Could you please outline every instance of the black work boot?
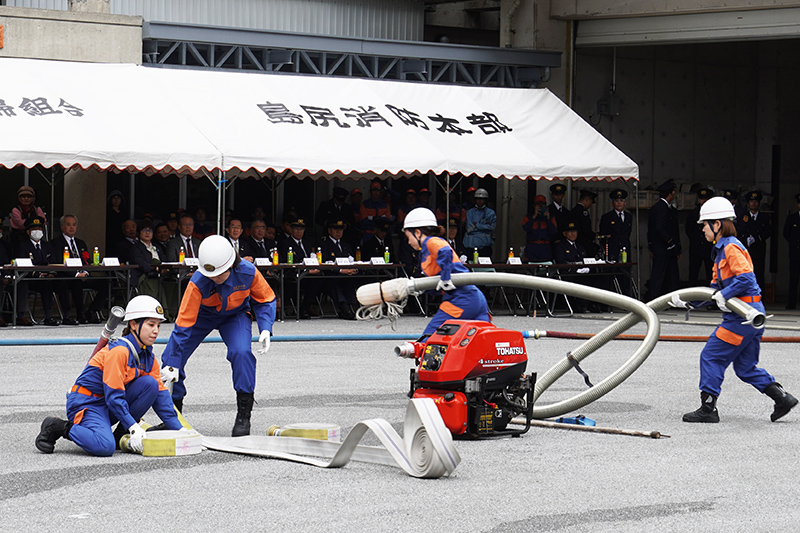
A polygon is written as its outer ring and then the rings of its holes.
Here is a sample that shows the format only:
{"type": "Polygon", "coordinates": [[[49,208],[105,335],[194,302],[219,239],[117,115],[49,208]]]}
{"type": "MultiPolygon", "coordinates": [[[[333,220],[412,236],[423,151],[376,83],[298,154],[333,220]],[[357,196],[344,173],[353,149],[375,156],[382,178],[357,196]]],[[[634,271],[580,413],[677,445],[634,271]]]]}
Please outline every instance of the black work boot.
{"type": "Polygon", "coordinates": [[[182,414],[183,412],[183,398],[179,398],[181,399],[173,399],[174,406],[175,406],[178,411],[182,414]]]}
{"type": "Polygon", "coordinates": [[[120,421],[113,431],[113,436],[115,444],[115,448],[118,450],[121,450],[120,443],[121,438],[129,433],[128,429],[124,427],[124,426],[120,421]]]}
{"type": "Polygon", "coordinates": [[[254,401],[254,393],[237,392],[237,414],[232,432],[232,437],[245,436],[250,434],[250,420],[252,408],[254,401]]]}
{"type": "Polygon", "coordinates": [[[40,432],[35,439],[35,444],[38,450],[44,453],[49,454],[53,453],[56,441],[61,437],[69,439],[69,431],[74,423],[54,417],[46,417],[42,423],[40,432]]]}
{"type": "Polygon", "coordinates": [[[705,392],[701,392],[701,407],[695,411],[683,415],[683,421],[693,423],[719,423],[719,417],[716,405],[717,397],[705,392]]]}
{"type": "Polygon", "coordinates": [[[767,387],[763,392],[775,402],[774,410],[770,417],[770,418],[773,423],[785,415],[794,407],[798,404],[798,400],[790,394],[786,392],[780,384],[776,382],[774,382],[767,387]]]}

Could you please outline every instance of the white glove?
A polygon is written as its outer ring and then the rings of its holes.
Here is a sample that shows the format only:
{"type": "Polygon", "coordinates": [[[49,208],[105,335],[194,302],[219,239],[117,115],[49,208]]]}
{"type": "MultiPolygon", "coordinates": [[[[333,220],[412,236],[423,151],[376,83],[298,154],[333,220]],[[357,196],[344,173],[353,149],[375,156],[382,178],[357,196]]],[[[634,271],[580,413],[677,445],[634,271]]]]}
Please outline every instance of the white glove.
{"type": "Polygon", "coordinates": [[[590,269],[587,267],[583,267],[585,268],[578,268],[576,272],[580,274],[586,274],[590,272],[590,269]]]}
{"type": "Polygon", "coordinates": [[[683,301],[677,294],[673,294],[669,303],[669,305],[675,308],[686,308],[688,307],[687,302],[683,301]]]}
{"type": "Polygon", "coordinates": [[[263,355],[267,353],[270,347],[271,341],[271,334],[268,330],[264,330],[260,332],[259,342],[263,347],[256,352],[263,355]]]}
{"type": "Polygon", "coordinates": [[[446,291],[456,290],[456,287],[451,280],[440,280],[437,284],[436,289],[437,291],[441,290],[446,291]]]}
{"type": "Polygon", "coordinates": [[[750,247],[755,242],[755,238],[752,236],[748,236],[747,239],[747,246],[750,247]]]}
{"type": "Polygon", "coordinates": [[[732,312],[726,305],[726,300],[720,291],[718,291],[713,294],[713,299],[717,305],[720,310],[724,312],[732,312]]]}
{"type": "Polygon", "coordinates": [[[161,380],[164,385],[166,385],[171,382],[177,382],[179,379],[179,372],[176,368],[169,366],[165,366],[161,368],[160,375],[161,380]]]}
{"type": "Polygon", "coordinates": [[[143,453],[143,439],[146,438],[146,432],[138,423],[134,423],[129,429],[130,438],[127,444],[128,450],[134,452],[139,453],[143,453]]]}

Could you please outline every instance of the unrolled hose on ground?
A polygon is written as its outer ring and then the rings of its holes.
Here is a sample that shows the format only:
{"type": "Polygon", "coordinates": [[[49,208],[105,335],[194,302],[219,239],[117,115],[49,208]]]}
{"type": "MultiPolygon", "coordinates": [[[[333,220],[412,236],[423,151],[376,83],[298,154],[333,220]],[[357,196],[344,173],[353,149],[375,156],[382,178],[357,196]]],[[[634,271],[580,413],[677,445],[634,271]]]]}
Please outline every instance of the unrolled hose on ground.
{"type": "MultiPolygon", "coordinates": [[[[622,366],[596,385],[568,399],[547,405],[534,405],[533,418],[539,419],[560,416],[585,406],[609,392],[633,373],[651,353],[660,335],[660,323],[655,312],[667,308],[673,294],[677,294],[683,301],[706,301],[712,298],[714,290],[702,287],[682,289],[656,299],[646,304],[623,295],[564,281],[513,273],[465,273],[452,275],[451,279],[456,286],[490,284],[560,293],[601,303],[631,311],[589,339],[539,377],[535,386],[534,401],[559,378],[592,353],[617,336],[642,320],[646,321],[647,331],[640,346],[622,366]]],[[[766,316],[735,297],[727,302],[727,307],[749,321],[756,327],[763,327],[766,316]]],[[[435,289],[439,279],[435,277],[408,279],[409,293],[435,289]]]]}
{"type": "MultiPolygon", "coordinates": [[[[594,336],[596,333],[583,333],[567,332],[547,330],[531,330],[527,331],[523,331],[524,338],[530,338],[537,339],[549,337],[551,338],[574,339],[588,339],[594,336]]],[[[708,342],[708,336],[682,335],[660,335],[658,340],[673,342],[708,342]]],[[[800,342],[800,336],[761,336],[761,342],[784,343],[796,343],[800,342]]],[[[639,341],[643,340],[645,336],[640,334],[620,334],[613,339],[616,340],[628,340],[639,341]]]]}

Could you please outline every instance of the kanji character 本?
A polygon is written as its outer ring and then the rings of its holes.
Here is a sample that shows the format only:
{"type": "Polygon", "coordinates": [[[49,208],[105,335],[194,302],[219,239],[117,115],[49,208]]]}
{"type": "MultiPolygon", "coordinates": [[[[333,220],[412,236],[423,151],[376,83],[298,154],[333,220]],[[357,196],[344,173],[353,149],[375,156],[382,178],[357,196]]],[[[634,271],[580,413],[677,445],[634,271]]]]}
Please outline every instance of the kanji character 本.
{"type": "Polygon", "coordinates": [[[374,123],[383,122],[392,128],[392,124],[378,113],[372,105],[367,108],[360,106],[357,108],[339,108],[344,112],[346,117],[351,118],[355,118],[357,121],[356,126],[361,127],[371,127],[371,123],[376,122],[374,123]]]}
{"type": "Polygon", "coordinates": [[[303,123],[303,119],[301,115],[290,112],[288,108],[284,104],[267,102],[266,103],[257,105],[267,116],[269,121],[272,123],[282,123],[301,124],[303,123]]]}
{"type": "Polygon", "coordinates": [[[7,116],[11,117],[12,116],[16,116],[13,106],[7,105],[4,100],[0,99],[0,116],[4,114],[7,116]]]}
{"type": "Polygon", "coordinates": [[[386,107],[405,125],[409,126],[420,127],[425,130],[429,130],[429,128],[425,122],[421,119],[420,119],[418,114],[403,108],[399,108],[393,105],[387,104],[386,107]]]}
{"type": "Polygon", "coordinates": [[[446,133],[454,133],[460,136],[463,134],[472,134],[472,131],[463,129],[455,125],[460,121],[455,119],[444,117],[439,113],[434,116],[428,116],[428,118],[436,122],[441,122],[441,126],[436,130],[446,133]]]}
{"type": "Polygon", "coordinates": [[[513,131],[513,129],[502,124],[494,114],[488,112],[484,112],[481,114],[474,114],[467,117],[467,119],[470,123],[479,127],[487,136],[495,133],[504,133],[513,131]]]}
{"type": "Polygon", "coordinates": [[[33,99],[24,98],[18,107],[27,113],[32,116],[42,116],[52,114],[61,114],[61,111],[55,110],[51,107],[46,98],[41,97],[33,99]]]}
{"type": "Polygon", "coordinates": [[[311,119],[310,123],[316,126],[327,127],[330,122],[334,122],[341,128],[348,128],[351,126],[345,122],[340,121],[330,109],[321,107],[301,105],[301,106],[311,119]]]}
{"type": "Polygon", "coordinates": [[[60,101],[59,108],[63,108],[66,112],[73,116],[77,117],[81,117],[84,115],[83,110],[66,102],[65,100],[61,99],[60,101]]]}

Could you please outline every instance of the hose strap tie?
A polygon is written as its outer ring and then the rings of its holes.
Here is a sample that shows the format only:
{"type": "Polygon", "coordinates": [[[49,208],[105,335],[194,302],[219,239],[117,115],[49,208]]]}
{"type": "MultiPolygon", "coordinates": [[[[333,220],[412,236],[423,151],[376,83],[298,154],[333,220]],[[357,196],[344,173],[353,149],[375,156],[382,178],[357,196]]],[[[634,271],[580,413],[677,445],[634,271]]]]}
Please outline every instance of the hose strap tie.
{"type": "Polygon", "coordinates": [[[567,359],[576,371],[581,375],[582,375],[587,386],[591,388],[593,386],[587,373],[580,367],[579,363],[573,356],[571,352],[567,354],[567,359]]]}

